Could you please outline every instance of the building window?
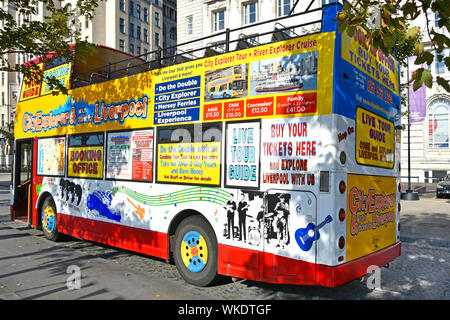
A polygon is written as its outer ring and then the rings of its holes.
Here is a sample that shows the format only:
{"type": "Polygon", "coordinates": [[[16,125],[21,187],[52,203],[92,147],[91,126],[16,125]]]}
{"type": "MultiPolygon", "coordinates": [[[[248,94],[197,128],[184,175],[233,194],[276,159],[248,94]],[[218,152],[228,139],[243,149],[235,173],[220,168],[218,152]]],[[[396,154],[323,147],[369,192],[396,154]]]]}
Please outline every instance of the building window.
{"type": "Polygon", "coordinates": [[[141,6],[138,4],[137,3],[136,10],[136,16],[139,20],[141,17],[141,6]]]}
{"type": "Polygon", "coordinates": [[[441,98],[433,101],[430,105],[428,109],[429,131],[429,148],[449,148],[449,122],[450,104],[449,100],[441,98]]]}
{"type": "Polygon", "coordinates": [[[134,25],[135,24],[131,23],[129,25],[129,35],[130,37],[134,37],[134,25]]]}
{"type": "Polygon", "coordinates": [[[124,12],[125,12],[125,0],[120,0],[119,3],[119,9],[124,12]]]}
{"type": "Polygon", "coordinates": [[[257,22],[257,2],[254,2],[250,3],[244,4],[244,24],[248,24],[252,23],[257,22]]]}
{"type": "Polygon", "coordinates": [[[130,16],[134,16],[134,3],[133,1],[129,1],[129,14],[130,16]]]}
{"type": "Polygon", "coordinates": [[[124,40],[119,39],[119,48],[121,51],[125,51],[125,45],[124,40]]]}
{"type": "Polygon", "coordinates": [[[191,35],[189,34],[193,34],[193,16],[191,15],[186,17],[186,34],[191,35]]]}
{"type": "Polygon", "coordinates": [[[288,15],[291,9],[292,5],[292,1],[290,0],[278,0],[278,8],[277,13],[278,11],[278,16],[283,16],[288,15]]]}
{"type": "Polygon", "coordinates": [[[169,36],[171,40],[176,40],[176,28],[174,27],[170,29],[169,36]]]}
{"type": "Polygon", "coordinates": [[[213,30],[216,31],[224,30],[225,28],[225,10],[221,10],[223,11],[214,12],[213,15],[213,30]]]}
{"type": "Polygon", "coordinates": [[[129,46],[129,52],[132,54],[134,54],[134,44],[130,43],[129,46]]]}
{"type": "Polygon", "coordinates": [[[158,48],[159,45],[160,37],[159,33],[155,33],[155,44],[158,48]]]}
{"type": "Polygon", "coordinates": [[[137,30],[136,37],[138,40],[141,40],[141,27],[139,26],[137,26],[137,30]]]}
{"type": "Polygon", "coordinates": [[[143,16],[144,22],[148,22],[148,9],[146,8],[144,8],[144,18],[143,16]]]}
{"type": "Polygon", "coordinates": [[[158,26],[159,28],[160,24],[160,20],[159,13],[157,12],[155,12],[155,26],[158,26]]]}
{"type": "Polygon", "coordinates": [[[148,33],[147,29],[144,28],[143,33],[143,38],[144,42],[148,43],[148,33]]]}
{"type": "Polygon", "coordinates": [[[446,68],[444,59],[447,57],[449,57],[449,53],[450,49],[444,49],[441,54],[443,56],[441,61],[438,60],[438,55],[436,51],[434,51],[434,58],[435,68],[435,72],[437,75],[441,75],[445,73],[446,72],[446,68]]]}
{"type": "Polygon", "coordinates": [[[141,47],[139,46],[137,46],[137,55],[140,55],[141,53],[141,47]]]}
{"type": "Polygon", "coordinates": [[[89,28],[89,17],[87,16],[85,16],[85,28],[89,28]]]}
{"type": "Polygon", "coordinates": [[[125,33],[124,24],[124,19],[120,18],[119,19],[119,29],[121,33],[125,33]]]}

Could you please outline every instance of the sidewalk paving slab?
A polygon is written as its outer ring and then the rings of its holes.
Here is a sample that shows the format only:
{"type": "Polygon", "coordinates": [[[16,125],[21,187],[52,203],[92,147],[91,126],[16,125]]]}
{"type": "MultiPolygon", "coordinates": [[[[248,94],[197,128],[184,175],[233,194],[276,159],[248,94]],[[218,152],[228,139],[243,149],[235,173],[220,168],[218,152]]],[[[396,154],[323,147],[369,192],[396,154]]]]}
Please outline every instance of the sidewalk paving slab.
{"type": "Polygon", "coordinates": [[[60,244],[52,242],[42,237],[34,236],[24,230],[23,223],[17,222],[8,223],[0,223],[0,299],[6,300],[27,299],[37,300],[35,299],[70,300],[87,299],[91,300],[100,299],[105,300],[124,299],[139,300],[143,299],[150,300],[166,299],[171,300],[214,300],[214,297],[199,292],[187,284],[178,284],[168,279],[161,279],[149,273],[140,272],[101,258],[79,252],[60,244]],[[81,274],[80,289],[69,290],[67,282],[74,273],[67,273],[69,266],[78,266],[81,274]]]}

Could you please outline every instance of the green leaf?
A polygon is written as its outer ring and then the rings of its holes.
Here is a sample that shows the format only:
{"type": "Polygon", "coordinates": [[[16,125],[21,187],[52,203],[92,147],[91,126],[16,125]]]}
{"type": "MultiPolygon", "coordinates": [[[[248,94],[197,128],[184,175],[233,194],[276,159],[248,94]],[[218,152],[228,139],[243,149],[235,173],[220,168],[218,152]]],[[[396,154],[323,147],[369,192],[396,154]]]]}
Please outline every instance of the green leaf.
{"type": "Polygon", "coordinates": [[[418,55],[415,61],[415,65],[421,65],[426,62],[428,66],[432,64],[434,59],[434,55],[430,52],[426,51],[425,50],[422,54],[418,55]]]}
{"type": "Polygon", "coordinates": [[[450,92],[450,87],[449,80],[447,80],[439,76],[437,76],[436,79],[438,84],[444,88],[449,94],[450,92]]]}

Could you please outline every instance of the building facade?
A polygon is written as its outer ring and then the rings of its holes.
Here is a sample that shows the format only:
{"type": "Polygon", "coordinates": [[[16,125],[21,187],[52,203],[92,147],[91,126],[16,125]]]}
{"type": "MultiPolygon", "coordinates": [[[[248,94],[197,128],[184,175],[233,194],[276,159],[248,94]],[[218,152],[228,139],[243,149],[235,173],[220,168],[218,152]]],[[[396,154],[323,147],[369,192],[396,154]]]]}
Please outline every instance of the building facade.
{"type": "MultiPolygon", "coordinates": [[[[95,11],[93,21],[77,13],[76,0],[63,0],[55,4],[62,7],[66,6],[76,17],[76,23],[72,26],[80,31],[82,39],[94,44],[110,47],[135,55],[142,55],[162,48],[164,54],[174,53],[174,48],[167,50],[166,48],[176,46],[176,20],[177,0],[109,0],[101,1],[95,11]]],[[[15,108],[19,94],[21,80],[19,74],[11,72],[0,72],[0,124],[2,128],[14,120],[15,108]]],[[[0,2],[0,6],[15,18],[19,25],[26,20],[43,21],[47,14],[43,2],[36,2],[36,14],[29,16],[25,16],[5,0],[0,2]]],[[[5,138],[0,138],[0,170],[10,168],[11,157],[7,155],[9,150],[5,138]]],[[[37,57],[25,54],[11,54],[6,59],[12,64],[23,63],[37,57]]],[[[4,21],[0,21],[0,28],[3,27],[4,21]]]]}
{"type": "MultiPolygon", "coordinates": [[[[207,46],[214,46],[219,52],[224,49],[225,32],[227,28],[232,30],[246,26],[246,30],[233,32],[229,35],[231,42],[230,50],[234,50],[238,44],[240,39],[245,39],[254,44],[265,43],[271,41],[271,35],[263,35],[264,33],[278,29],[315,21],[321,20],[321,11],[316,12],[300,17],[286,18],[293,8],[293,14],[303,12],[308,8],[312,10],[320,8],[323,4],[337,2],[336,0],[299,1],[294,0],[179,0],[177,4],[177,28],[179,44],[202,38],[207,38],[201,41],[180,46],[181,50],[187,52],[207,46]],[[280,18],[279,21],[262,25],[257,23],[280,18]]],[[[294,28],[286,32],[300,35],[315,29],[320,30],[320,23],[302,27],[294,28]]],[[[203,52],[193,51],[192,55],[196,57],[202,56],[203,52]]]]}
{"type": "MultiPolygon", "coordinates": [[[[424,36],[423,41],[425,49],[435,56],[433,63],[428,68],[431,72],[435,80],[431,89],[424,87],[415,92],[409,89],[410,121],[410,148],[411,182],[429,183],[438,181],[450,173],[450,126],[449,122],[450,114],[450,94],[436,83],[436,75],[450,80],[450,74],[445,65],[444,61],[438,61],[435,48],[433,48],[426,29],[427,21],[426,16],[421,16],[413,24],[419,26],[424,36]]],[[[408,174],[408,129],[407,106],[403,106],[404,117],[401,119],[404,126],[401,137],[401,171],[402,181],[406,182],[408,174]]],[[[448,37],[450,36],[447,29],[438,27],[439,17],[429,12],[428,17],[428,30],[437,29],[448,37]]],[[[415,59],[411,57],[408,62],[409,74],[418,67],[414,64],[415,59]]],[[[447,47],[444,51],[444,55],[448,58],[450,51],[447,47]]],[[[409,79],[404,78],[401,83],[405,83],[409,79]]],[[[408,70],[403,70],[406,76],[408,70]]]]}

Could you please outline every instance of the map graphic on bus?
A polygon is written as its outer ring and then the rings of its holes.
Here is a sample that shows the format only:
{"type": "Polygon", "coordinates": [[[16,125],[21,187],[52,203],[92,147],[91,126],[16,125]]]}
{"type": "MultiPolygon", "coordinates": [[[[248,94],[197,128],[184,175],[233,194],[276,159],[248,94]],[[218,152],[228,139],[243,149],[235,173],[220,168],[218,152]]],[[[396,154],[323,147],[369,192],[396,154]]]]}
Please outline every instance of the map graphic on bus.
{"type": "Polygon", "coordinates": [[[221,69],[220,69],[205,73],[205,100],[212,100],[246,97],[248,94],[248,64],[243,64],[221,69]]]}

